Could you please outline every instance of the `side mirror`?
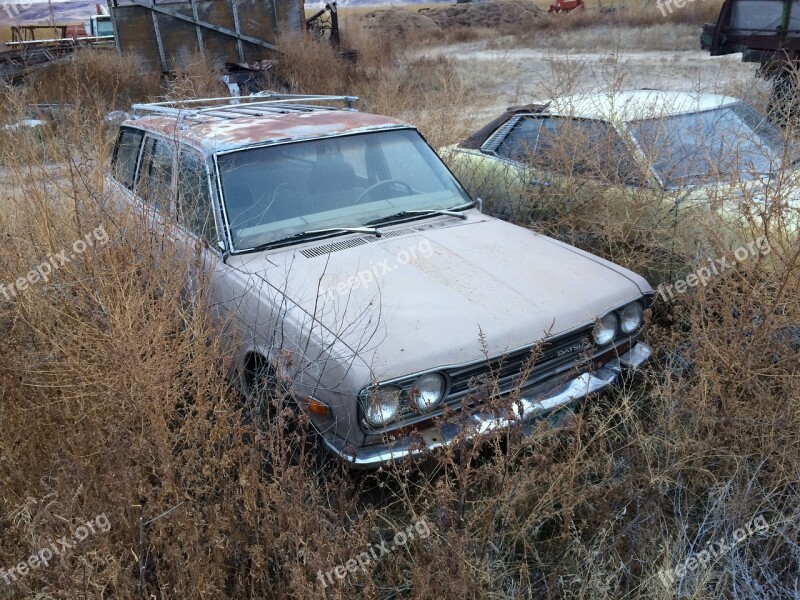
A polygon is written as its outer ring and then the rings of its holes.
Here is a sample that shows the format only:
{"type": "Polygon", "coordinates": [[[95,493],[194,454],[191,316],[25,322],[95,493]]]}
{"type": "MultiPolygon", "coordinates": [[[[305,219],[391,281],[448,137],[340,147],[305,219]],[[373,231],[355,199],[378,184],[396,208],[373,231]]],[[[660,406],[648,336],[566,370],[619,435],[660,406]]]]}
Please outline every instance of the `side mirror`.
{"type": "Polygon", "coordinates": [[[483,213],[484,209],[484,204],[482,199],[480,198],[476,198],[476,202],[477,208],[480,213],[483,213]]]}

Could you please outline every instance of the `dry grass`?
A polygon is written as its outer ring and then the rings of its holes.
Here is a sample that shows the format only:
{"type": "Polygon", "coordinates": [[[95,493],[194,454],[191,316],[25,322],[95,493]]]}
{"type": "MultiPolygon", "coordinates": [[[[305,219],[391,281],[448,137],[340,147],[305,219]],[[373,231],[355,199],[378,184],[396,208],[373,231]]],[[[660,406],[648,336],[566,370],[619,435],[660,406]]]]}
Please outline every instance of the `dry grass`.
{"type": "Polygon", "coordinates": [[[67,62],[58,62],[36,72],[31,76],[28,87],[33,100],[37,102],[55,102],[73,105],[88,100],[93,104],[105,108],[126,108],[137,99],[151,97],[158,92],[160,84],[159,74],[142,74],[135,58],[131,56],[119,57],[113,49],[105,50],[84,49],[77,51],[67,62]]]}
{"type": "MultiPolygon", "coordinates": [[[[127,79],[87,82],[77,65],[59,76],[76,108],[55,130],[7,132],[0,149],[3,197],[0,212],[0,283],[6,284],[101,226],[109,236],[9,302],[0,294],[0,401],[0,568],[8,569],[101,512],[111,521],[110,532],[90,536],[68,557],[32,571],[10,587],[0,578],[0,598],[412,598],[644,598],[795,598],[800,550],[796,488],[800,482],[800,384],[796,327],[800,319],[797,242],[775,239],[772,266],[755,261],[693,293],[657,306],[647,337],[660,357],[640,378],[584,406],[568,429],[494,441],[488,452],[466,447],[420,472],[397,467],[369,476],[354,476],[327,462],[281,460],[290,441],[279,428],[267,428],[224,378],[225,351],[217,328],[205,318],[203,294],[188,308],[180,299],[182,268],[167,230],[152,236],[139,219],[117,211],[104,181],[109,147],[100,122],[107,107],[164,93],[161,87],[125,88],[127,79]],[[324,589],[316,577],[423,519],[432,532],[324,589]],[[723,539],[761,515],[770,526],[666,587],[657,574],[723,539]]],[[[409,61],[386,46],[374,53],[356,39],[365,61],[350,67],[321,47],[293,45],[279,71],[292,90],[360,93],[368,109],[411,119],[438,145],[460,139],[472,97],[447,60],[409,61]]],[[[660,231],[629,231],[597,209],[602,187],[578,190],[549,218],[528,222],[529,212],[512,216],[633,268],[648,268],[660,231]]],[[[40,92],[34,87],[3,93],[3,122],[12,122],[40,92]]]]}
{"type": "Polygon", "coordinates": [[[545,48],[607,48],[632,47],[656,49],[699,48],[699,27],[704,23],[716,21],[721,5],[718,0],[690,3],[679,9],[662,11],[656,2],[648,0],[638,2],[589,4],[584,12],[569,14],[549,14],[545,11],[549,5],[525,0],[495,0],[491,2],[425,7],[421,13],[416,7],[396,7],[355,12],[342,19],[348,31],[360,27],[402,39],[407,44],[422,46],[483,40],[503,46],[525,46],[545,48]],[[627,38],[638,38],[637,43],[625,44],[627,38]],[[676,41],[676,30],[682,32],[676,41]]]}
{"type": "Polygon", "coordinates": [[[360,107],[365,111],[392,116],[416,124],[435,148],[455,142],[462,138],[473,124],[468,120],[460,120],[453,118],[471,93],[460,77],[453,62],[443,58],[433,59],[400,55],[395,38],[371,35],[361,30],[347,32],[343,47],[356,49],[360,56],[356,63],[343,59],[329,46],[301,40],[283,40],[282,45],[285,49],[275,68],[275,73],[285,84],[286,91],[308,93],[330,93],[353,94],[361,98],[360,107]]]}
{"type": "Polygon", "coordinates": [[[688,2],[681,8],[673,7],[672,12],[667,5],[662,13],[657,1],[646,0],[638,2],[627,2],[607,6],[605,10],[594,9],[568,15],[556,15],[540,23],[543,29],[565,30],[579,28],[589,28],[599,25],[614,25],[634,27],[643,27],[667,23],[693,25],[698,27],[705,23],[716,22],[722,3],[718,0],[708,0],[700,2],[688,2]]]}

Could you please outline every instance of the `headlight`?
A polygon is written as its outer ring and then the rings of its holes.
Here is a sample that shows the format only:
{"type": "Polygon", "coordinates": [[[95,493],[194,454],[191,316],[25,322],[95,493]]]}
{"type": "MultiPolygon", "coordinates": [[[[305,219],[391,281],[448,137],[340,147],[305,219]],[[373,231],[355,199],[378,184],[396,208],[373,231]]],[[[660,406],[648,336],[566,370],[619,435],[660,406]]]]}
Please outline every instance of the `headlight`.
{"type": "Polygon", "coordinates": [[[420,377],[413,385],[409,392],[409,401],[419,412],[426,412],[431,410],[437,406],[442,400],[445,394],[447,383],[444,377],[438,373],[430,373],[420,377]]]}
{"type": "Polygon", "coordinates": [[[365,419],[372,426],[376,427],[385,425],[392,421],[397,417],[400,408],[401,388],[391,385],[389,386],[382,386],[370,392],[366,402],[365,419]]]}
{"type": "Polygon", "coordinates": [[[623,333],[627,334],[631,334],[638,330],[642,326],[644,309],[642,304],[637,301],[626,306],[621,315],[620,328],[623,333]]]}
{"type": "Polygon", "coordinates": [[[593,335],[595,342],[598,346],[603,346],[612,342],[616,335],[618,323],[617,315],[612,312],[598,319],[593,330],[593,335]]]}

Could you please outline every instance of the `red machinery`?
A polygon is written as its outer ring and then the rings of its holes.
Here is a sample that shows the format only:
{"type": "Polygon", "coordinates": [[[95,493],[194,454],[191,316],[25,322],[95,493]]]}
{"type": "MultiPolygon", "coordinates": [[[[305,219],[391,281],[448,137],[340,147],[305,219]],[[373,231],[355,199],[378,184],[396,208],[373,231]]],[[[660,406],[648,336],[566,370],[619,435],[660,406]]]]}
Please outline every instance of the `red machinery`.
{"type": "Polygon", "coordinates": [[[585,8],[584,0],[556,0],[555,4],[550,5],[548,12],[551,13],[565,13],[582,12],[585,8]]]}

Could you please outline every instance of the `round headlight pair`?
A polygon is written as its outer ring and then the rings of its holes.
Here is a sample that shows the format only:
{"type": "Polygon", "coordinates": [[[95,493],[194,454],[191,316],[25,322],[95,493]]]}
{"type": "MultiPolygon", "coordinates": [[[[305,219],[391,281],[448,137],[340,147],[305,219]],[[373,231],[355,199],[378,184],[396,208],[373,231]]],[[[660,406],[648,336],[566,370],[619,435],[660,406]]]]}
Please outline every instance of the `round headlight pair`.
{"type": "Polygon", "coordinates": [[[633,334],[641,327],[643,322],[644,308],[641,302],[635,301],[624,308],[618,317],[616,312],[611,312],[598,319],[593,330],[593,335],[595,342],[598,346],[604,346],[612,342],[616,336],[618,330],[627,335],[633,334]]]}
{"type": "MultiPolygon", "coordinates": [[[[399,414],[402,400],[402,389],[396,385],[383,385],[372,391],[366,402],[365,419],[369,425],[376,427],[384,426],[396,419],[399,414]]],[[[418,378],[408,392],[408,398],[410,406],[420,412],[428,412],[440,404],[446,394],[447,382],[444,376],[438,373],[428,373],[418,378]]]]}

